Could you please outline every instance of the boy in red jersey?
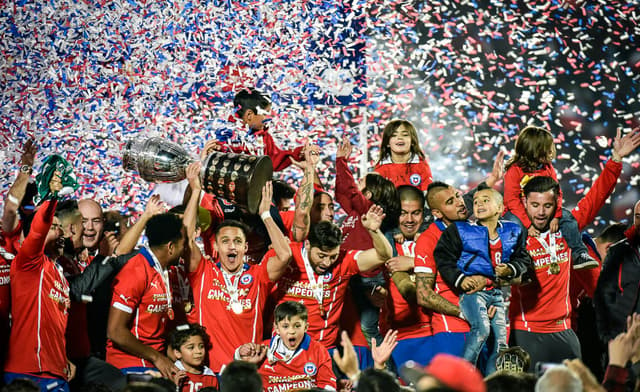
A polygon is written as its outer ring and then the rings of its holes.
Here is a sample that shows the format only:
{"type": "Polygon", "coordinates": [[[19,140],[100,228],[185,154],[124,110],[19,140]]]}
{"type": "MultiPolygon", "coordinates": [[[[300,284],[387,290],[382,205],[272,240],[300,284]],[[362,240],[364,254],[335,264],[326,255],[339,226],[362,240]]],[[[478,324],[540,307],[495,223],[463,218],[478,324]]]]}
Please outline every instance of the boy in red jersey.
{"type": "Polygon", "coordinates": [[[276,334],[270,341],[266,341],[261,345],[248,343],[241,346],[236,350],[236,358],[253,362],[259,365],[258,371],[263,380],[263,386],[268,392],[283,391],[291,389],[312,388],[319,388],[330,391],[335,391],[336,385],[336,378],[332,370],[331,359],[325,347],[313,339],[306,333],[308,326],[307,322],[308,314],[306,307],[299,302],[287,301],[278,305],[275,310],[275,320],[274,327],[276,334]]]}
{"type": "MultiPolygon", "coordinates": [[[[57,202],[55,197],[41,205],[34,217],[29,233],[11,266],[12,327],[6,363],[4,381],[9,384],[14,378],[28,378],[39,384],[43,391],[70,391],[67,382],[75,375],[75,366],[68,361],[65,351],[65,332],[70,301],[69,292],[69,285],[56,260],[62,254],[63,246],[62,229],[58,218],[54,216],[57,202]]],[[[62,182],[57,171],[49,183],[50,192],[54,195],[62,188],[62,182]]]]}
{"type": "Polygon", "coordinates": [[[216,374],[208,367],[204,365],[206,358],[206,354],[210,344],[208,336],[203,327],[197,324],[187,324],[178,326],[170,335],[168,339],[169,345],[176,359],[175,366],[181,370],[179,377],[180,392],[195,392],[200,390],[201,388],[210,387],[218,388],[218,379],[216,374]]]}
{"type": "Polygon", "coordinates": [[[226,141],[210,140],[204,147],[206,156],[214,150],[255,155],[268,155],[272,160],[274,172],[282,171],[292,164],[292,160],[297,161],[304,159],[303,152],[304,147],[300,146],[292,150],[282,150],[275,142],[266,125],[270,121],[271,111],[271,100],[263,93],[253,88],[247,88],[238,92],[234,98],[234,105],[237,117],[249,128],[249,132],[235,133],[226,141]]]}

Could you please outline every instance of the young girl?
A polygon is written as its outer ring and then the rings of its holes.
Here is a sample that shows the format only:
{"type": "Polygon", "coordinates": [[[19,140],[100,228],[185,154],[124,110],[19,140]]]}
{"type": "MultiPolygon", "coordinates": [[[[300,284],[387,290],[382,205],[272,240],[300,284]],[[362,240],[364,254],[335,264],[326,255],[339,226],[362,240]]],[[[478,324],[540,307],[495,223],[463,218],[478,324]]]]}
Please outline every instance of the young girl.
{"type": "MultiPolygon", "coordinates": [[[[515,154],[507,163],[507,168],[504,178],[504,200],[505,212],[510,213],[519,219],[523,226],[528,229],[529,236],[536,236],[540,234],[531,223],[525,211],[523,200],[522,189],[531,178],[537,176],[549,176],[557,181],[557,174],[551,163],[556,154],[552,133],[544,129],[532,126],[528,126],[520,132],[515,145],[515,154]]],[[[563,212],[561,208],[562,200],[562,192],[558,199],[558,206],[555,216],[550,225],[551,232],[557,232],[559,228],[572,251],[573,269],[595,268],[600,264],[589,255],[587,249],[582,240],[578,226],[572,214],[567,211],[563,212]]],[[[505,219],[510,219],[511,215],[505,215],[505,219]]]]}
{"type": "Polygon", "coordinates": [[[169,349],[173,351],[173,355],[177,359],[175,363],[176,367],[185,372],[179,383],[181,392],[195,392],[200,390],[201,388],[210,387],[218,388],[218,380],[216,375],[211,369],[204,365],[209,347],[209,338],[204,328],[198,324],[185,324],[177,327],[169,336],[169,349]]]}
{"type": "Polygon", "coordinates": [[[418,188],[423,191],[426,191],[428,186],[432,181],[432,175],[430,167],[420,145],[416,129],[411,122],[404,120],[396,120],[389,121],[383,131],[380,147],[380,157],[373,170],[393,182],[396,187],[403,185],[411,185],[418,188]]]}

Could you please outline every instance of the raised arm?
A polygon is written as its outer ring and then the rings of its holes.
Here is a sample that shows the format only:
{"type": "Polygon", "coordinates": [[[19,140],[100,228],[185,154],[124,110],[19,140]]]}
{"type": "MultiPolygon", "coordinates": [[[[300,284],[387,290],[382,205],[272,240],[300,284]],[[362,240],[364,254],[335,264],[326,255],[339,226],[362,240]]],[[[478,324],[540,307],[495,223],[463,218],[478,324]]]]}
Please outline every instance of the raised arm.
{"type": "Polygon", "coordinates": [[[360,271],[368,271],[380,266],[392,257],[392,250],[391,246],[380,229],[380,227],[385,216],[383,209],[379,206],[373,205],[365,215],[361,219],[362,225],[368,230],[373,242],[374,248],[362,252],[358,255],[357,262],[360,271]]]}
{"type": "Polygon", "coordinates": [[[617,182],[622,170],[622,159],[627,156],[637,148],[640,144],[640,127],[622,137],[619,128],[613,142],[612,155],[605,165],[601,174],[593,183],[590,189],[578,203],[572,212],[578,223],[580,230],[584,229],[587,225],[591,224],[600,210],[614,190],[617,182]]]}
{"type": "Polygon", "coordinates": [[[202,255],[200,250],[195,241],[196,237],[196,224],[201,191],[200,170],[202,165],[198,162],[194,162],[187,167],[186,174],[191,191],[189,200],[186,207],[183,218],[183,223],[186,229],[189,247],[189,271],[196,271],[202,259],[202,255]]]}
{"type": "Polygon", "coordinates": [[[277,281],[284,273],[289,262],[292,257],[292,253],[288,241],[273,219],[270,214],[270,210],[273,191],[271,182],[269,180],[262,189],[262,196],[258,211],[263,221],[271,240],[272,247],[275,252],[275,256],[271,257],[267,260],[267,272],[271,281],[277,281]]]}
{"type": "Polygon", "coordinates": [[[336,171],[335,194],[335,199],[345,211],[349,214],[355,211],[359,214],[365,213],[368,205],[368,201],[360,191],[356,185],[353,175],[348,167],[348,159],[352,150],[352,146],[347,137],[344,137],[338,148],[336,155],[336,171]]]}
{"type": "Polygon", "coordinates": [[[316,167],[319,160],[319,147],[311,144],[307,142],[304,152],[305,156],[305,160],[299,163],[304,172],[302,181],[297,193],[294,218],[292,228],[292,237],[295,242],[301,242],[305,240],[308,234],[310,225],[310,215],[311,207],[313,203],[314,184],[314,177],[316,174],[316,167]]]}
{"type": "Polygon", "coordinates": [[[32,168],[37,150],[37,146],[32,138],[25,143],[23,153],[20,162],[21,168],[15,181],[9,190],[5,199],[3,214],[0,226],[6,234],[16,229],[18,222],[17,212],[26,192],[26,188],[30,177],[32,168]]]}
{"type": "Polygon", "coordinates": [[[113,254],[117,256],[127,254],[133,251],[141,236],[149,219],[155,215],[162,213],[165,209],[159,195],[157,194],[150,197],[145,208],[145,210],[136,223],[129,228],[123,236],[113,254]]]}

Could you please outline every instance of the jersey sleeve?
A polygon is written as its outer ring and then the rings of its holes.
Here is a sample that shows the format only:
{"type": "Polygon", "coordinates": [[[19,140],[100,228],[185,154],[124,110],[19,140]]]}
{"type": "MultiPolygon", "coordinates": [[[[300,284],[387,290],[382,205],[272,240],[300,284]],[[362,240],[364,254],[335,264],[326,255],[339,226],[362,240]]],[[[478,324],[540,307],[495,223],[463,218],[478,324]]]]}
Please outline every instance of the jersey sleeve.
{"type": "Polygon", "coordinates": [[[344,276],[350,276],[359,274],[361,272],[358,266],[357,260],[359,256],[362,252],[361,250],[349,250],[346,254],[341,264],[341,274],[344,276]]]}
{"type": "Polygon", "coordinates": [[[291,165],[291,159],[299,160],[304,159],[302,152],[304,146],[300,146],[292,150],[283,150],[277,146],[273,138],[266,130],[263,134],[263,140],[265,147],[265,153],[271,158],[273,165],[273,171],[276,172],[281,171],[291,165]]]}
{"type": "Polygon", "coordinates": [[[520,219],[523,225],[528,228],[532,225],[526,213],[521,197],[522,192],[521,183],[523,172],[518,166],[512,165],[507,170],[504,176],[504,200],[505,210],[510,212],[520,219]]]}
{"type": "Polygon", "coordinates": [[[335,375],[332,369],[332,362],[330,357],[327,351],[323,347],[319,347],[319,360],[317,376],[317,387],[326,390],[336,390],[337,380],[335,375]]]}
{"type": "Polygon", "coordinates": [[[437,243],[437,237],[436,239],[429,229],[419,236],[418,240],[416,243],[414,263],[415,263],[414,272],[419,273],[436,274],[437,269],[433,254],[433,252],[437,243]]]}
{"type": "Polygon", "coordinates": [[[582,230],[593,221],[600,210],[613,191],[615,187],[622,170],[622,163],[616,162],[609,160],[605,165],[601,174],[593,183],[591,188],[577,204],[572,213],[578,223],[579,229],[582,230]]]}
{"type": "Polygon", "coordinates": [[[115,278],[113,284],[112,307],[127,313],[132,314],[140,302],[146,287],[147,278],[146,277],[147,273],[142,263],[136,262],[130,262],[125,265],[115,278]]]}
{"type": "Polygon", "coordinates": [[[368,206],[368,201],[358,189],[355,183],[353,176],[348,167],[347,160],[344,158],[338,158],[336,161],[336,172],[335,195],[336,200],[348,215],[354,212],[361,214],[366,213],[368,206]]]}
{"type": "Polygon", "coordinates": [[[44,202],[36,212],[32,221],[29,233],[25,239],[16,258],[13,262],[18,270],[26,271],[35,270],[41,267],[43,260],[44,249],[46,244],[46,238],[53,222],[57,201],[53,200],[49,200],[44,202]]]}

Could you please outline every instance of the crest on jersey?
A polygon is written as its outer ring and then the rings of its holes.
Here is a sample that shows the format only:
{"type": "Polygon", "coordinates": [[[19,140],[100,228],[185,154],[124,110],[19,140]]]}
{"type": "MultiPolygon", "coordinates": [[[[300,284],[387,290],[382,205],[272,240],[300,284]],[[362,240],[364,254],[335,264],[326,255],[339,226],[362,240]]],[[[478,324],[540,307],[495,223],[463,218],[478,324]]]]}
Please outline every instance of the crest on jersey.
{"type": "Polygon", "coordinates": [[[416,173],[411,175],[409,180],[411,184],[411,185],[416,186],[420,185],[422,181],[421,176],[418,174],[416,173]]]}
{"type": "Polygon", "coordinates": [[[331,272],[327,272],[327,273],[323,275],[323,282],[327,282],[331,281],[331,280],[333,276],[331,272]]]}
{"type": "Polygon", "coordinates": [[[308,376],[313,376],[317,373],[317,369],[316,365],[312,362],[307,362],[304,366],[304,373],[308,376]]]}
{"type": "Polygon", "coordinates": [[[248,274],[243,274],[240,279],[240,283],[243,285],[247,285],[252,283],[253,279],[252,275],[248,274]]]}

